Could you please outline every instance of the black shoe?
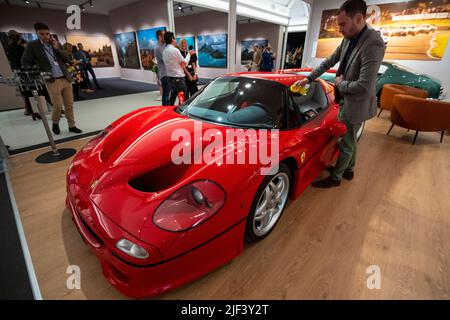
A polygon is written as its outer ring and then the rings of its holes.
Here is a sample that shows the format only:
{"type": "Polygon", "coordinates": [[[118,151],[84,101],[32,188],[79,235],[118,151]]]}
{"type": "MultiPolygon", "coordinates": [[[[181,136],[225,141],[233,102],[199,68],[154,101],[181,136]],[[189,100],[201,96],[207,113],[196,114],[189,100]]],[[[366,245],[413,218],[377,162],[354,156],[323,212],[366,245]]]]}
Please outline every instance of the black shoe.
{"type": "MultiPolygon", "coordinates": [[[[352,171],[346,170],[343,175],[343,178],[347,180],[352,180],[354,177],[354,172],[352,171]]],[[[327,169],[331,174],[334,169],[334,167],[332,166],[328,167],[327,169]]]]}
{"type": "Polygon", "coordinates": [[[345,171],[343,175],[343,179],[344,178],[347,180],[352,180],[354,177],[354,172],[352,171],[345,171]]]}
{"type": "Polygon", "coordinates": [[[59,124],[55,124],[55,122],[52,127],[52,129],[53,133],[58,134],[56,135],[60,134],[60,131],[59,124]]]}
{"type": "Polygon", "coordinates": [[[82,133],[82,130],[78,129],[80,128],[74,127],[70,127],[69,130],[70,132],[77,133],[77,134],[82,133]]]}
{"type": "Polygon", "coordinates": [[[330,175],[329,177],[326,178],[322,180],[318,181],[312,183],[312,186],[318,188],[328,188],[340,186],[341,182],[342,181],[337,180],[333,180],[330,175]]]}

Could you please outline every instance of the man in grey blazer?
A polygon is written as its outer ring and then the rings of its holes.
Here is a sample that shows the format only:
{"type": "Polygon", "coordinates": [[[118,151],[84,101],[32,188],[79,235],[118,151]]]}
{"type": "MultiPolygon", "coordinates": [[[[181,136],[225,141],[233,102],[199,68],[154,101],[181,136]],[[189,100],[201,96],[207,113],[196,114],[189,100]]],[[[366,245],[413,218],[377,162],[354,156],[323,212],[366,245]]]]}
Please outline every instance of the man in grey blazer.
{"type": "Polygon", "coordinates": [[[331,175],[323,180],[314,182],[312,186],[320,188],[328,188],[340,185],[342,177],[351,181],[354,175],[353,171],[355,165],[357,146],[356,134],[364,121],[373,118],[376,114],[376,77],[385,52],[385,45],[380,35],[366,24],[366,15],[367,7],[365,2],[361,0],[348,0],[340,8],[338,12],[338,23],[344,39],[332,55],[323,61],[319,67],[312,71],[308,77],[298,82],[297,85],[303,86],[312,81],[339,62],[339,67],[336,73],[335,93],[336,101],[339,105],[339,120],[345,123],[347,127],[347,133],[339,142],[340,155],[335,166],[331,171],[331,175]]]}
{"type": "Polygon", "coordinates": [[[53,104],[52,119],[53,123],[52,130],[54,134],[60,134],[59,122],[61,117],[61,113],[63,104],[65,109],[65,115],[68,122],[69,131],[75,133],[83,132],[75,126],[75,121],[73,109],[72,75],[68,72],[66,65],[71,60],[68,54],[60,48],[58,43],[50,33],[48,26],[42,23],[36,23],[34,26],[39,39],[34,41],[29,42],[22,57],[22,67],[28,67],[37,66],[43,72],[48,72],[52,74],[52,80],[45,82],[53,104]]]}

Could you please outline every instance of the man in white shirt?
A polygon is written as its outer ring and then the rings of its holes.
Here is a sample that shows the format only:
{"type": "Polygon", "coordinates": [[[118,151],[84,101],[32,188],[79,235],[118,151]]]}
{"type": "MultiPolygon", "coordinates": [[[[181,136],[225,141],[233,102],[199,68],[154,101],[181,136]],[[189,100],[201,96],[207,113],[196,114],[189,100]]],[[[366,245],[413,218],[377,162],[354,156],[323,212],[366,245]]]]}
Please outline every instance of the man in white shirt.
{"type": "Polygon", "coordinates": [[[180,50],[176,46],[176,40],[173,32],[168,32],[164,33],[164,38],[166,45],[166,47],[163,53],[163,59],[166,70],[166,75],[168,79],[168,86],[170,89],[170,101],[169,105],[174,105],[175,101],[179,92],[182,91],[186,97],[187,88],[185,80],[185,70],[187,63],[185,59],[181,54],[180,50]]]}

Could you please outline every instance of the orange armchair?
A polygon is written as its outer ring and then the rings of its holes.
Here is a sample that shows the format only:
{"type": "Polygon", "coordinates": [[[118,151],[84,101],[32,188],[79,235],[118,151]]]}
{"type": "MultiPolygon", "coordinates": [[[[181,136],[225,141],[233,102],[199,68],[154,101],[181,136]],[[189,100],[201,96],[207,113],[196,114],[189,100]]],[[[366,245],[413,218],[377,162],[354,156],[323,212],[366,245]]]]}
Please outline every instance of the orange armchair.
{"type": "Polygon", "coordinates": [[[380,100],[380,110],[377,117],[379,117],[383,110],[391,110],[393,105],[393,100],[396,94],[404,94],[424,98],[428,98],[428,92],[422,89],[417,88],[404,85],[394,84],[385,84],[382,89],[380,100]]]}
{"type": "Polygon", "coordinates": [[[391,119],[392,125],[387,134],[388,136],[395,124],[396,125],[408,129],[416,130],[413,142],[415,144],[419,131],[429,131],[427,132],[441,131],[441,138],[440,142],[442,143],[445,130],[450,129],[450,102],[439,100],[429,100],[408,95],[398,94],[393,98],[393,106],[391,112],[391,119]]]}

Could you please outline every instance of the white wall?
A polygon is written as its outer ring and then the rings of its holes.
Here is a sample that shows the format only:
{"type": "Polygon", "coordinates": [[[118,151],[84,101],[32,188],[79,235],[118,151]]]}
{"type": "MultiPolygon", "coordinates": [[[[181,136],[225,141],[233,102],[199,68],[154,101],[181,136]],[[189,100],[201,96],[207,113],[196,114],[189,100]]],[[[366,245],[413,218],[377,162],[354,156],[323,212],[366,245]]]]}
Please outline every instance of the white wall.
{"type": "MultiPolygon", "coordinates": [[[[157,27],[164,27],[168,28],[169,24],[168,20],[167,5],[167,1],[163,0],[158,0],[146,1],[142,0],[110,11],[109,19],[111,28],[113,34],[152,28],[157,27]]],[[[148,70],[144,70],[141,65],[141,69],[132,69],[120,68],[120,77],[125,79],[150,83],[155,83],[154,73],[148,70]]]]}
{"type": "MultiPolygon", "coordinates": [[[[305,47],[303,59],[303,65],[315,67],[324,59],[321,58],[315,58],[315,51],[319,34],[322,15],[322,10],[336,9],[345,1],[341,0],[314,0],[313,2],[307,34],[305,42],[305,47]]],[[[442,81],[444,87],[449,94],[450,90],[450,68],[450,42],[448,42],[444,58],[439,61],[404,60],[393,60],[393,61],[422,73],[429,75],[442,81]]],[[[367,5],[399,2],[404,2],[397,0],[366,0],[367,5]]]]}
{"type": "MultiPolygon", "coordinates": [[[[264,39],[268,40],[272,47],[272,52],[276,54],[278,49],[282,47],[283,43],[279,43],[279,38],[280,30],[281,26],[275,24],[264,22],[256,22],[258,23],[242,24],[237,24],[237,33],[236,37],[237,43],[236,47],[237,51],[236,55],[237,59],[236,70],[239,71],[246,71],[245,67],[241,65],[241,41],[245,40],[264,39]]],[[[279,62],[281,58],[281,54],[278,54],[274,63],[275,69],[279,66],[279,62]]]]}

